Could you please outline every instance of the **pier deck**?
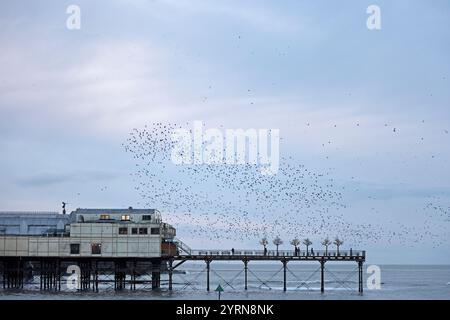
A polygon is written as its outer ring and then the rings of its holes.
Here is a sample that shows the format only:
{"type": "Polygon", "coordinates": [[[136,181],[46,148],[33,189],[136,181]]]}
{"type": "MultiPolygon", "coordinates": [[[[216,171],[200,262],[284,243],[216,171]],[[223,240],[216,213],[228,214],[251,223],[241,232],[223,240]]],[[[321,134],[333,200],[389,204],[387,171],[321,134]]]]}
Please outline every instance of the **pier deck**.
{"type": "Polygon", "coordinates": [[[365,250],[343,250],[339,251],[333,250],[322,250],[305,252],[301,251],[295,255],[294,251],[279,250],[281,251],[269,250],[265,254],[263,250],[235,250],[233,254],[230,250],[192,250],[187,252],[183,252],[173,257],[174,260],[203,260],[207,259],[216,260],[234,260],[238,261],[243,259],[268,261],[284,259],[289,260],[312,261],[365,261],[365,250]]]}

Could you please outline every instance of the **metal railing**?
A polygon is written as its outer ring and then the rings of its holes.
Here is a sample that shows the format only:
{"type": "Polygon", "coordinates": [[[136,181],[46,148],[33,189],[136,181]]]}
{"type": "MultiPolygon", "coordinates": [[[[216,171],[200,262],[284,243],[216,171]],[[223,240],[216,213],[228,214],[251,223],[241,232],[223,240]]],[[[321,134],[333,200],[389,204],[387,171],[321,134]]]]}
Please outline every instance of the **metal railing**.
{"type": "Polygon", "coordinates": [[[44,215],[55,215],[60,214],[61,216],[63,215],[58,212],[54,211],[0,211],[0,215],[18,215],[16,216],[25,215],[32,215],[32,216],[41,214],[44,215]]]}
{"type": "Polygon", "coordinates": [[[266,250],[268,251],[260,250],[240,250],[235,249],[234,251],[230,250],[210,250],[190,250],[190,254],[189,252],[188,255],[199,256],[250,256],[291,257],[365,257],[365,251],[363,250],[327,250],[309,250],[307,253],[306,250],[301,250],[296,253],[294,250],[266,250]]]}
{"type": "Polygon", "coordinates": [[[174,238],[174,242],[180,250],[180,253],[183,252],[188,255],[192,255],[193,250],[183,242],[177,238],[174,238]]]}
{"type": "Polygon", "coordinates": [[[33,238],[52,238],[57,237],[61,238],[62,237],[70,237],[70,232],[67,232],[63,231],[65,232],[60,232],[56,233],[46,232],[38,234],[22,234],[8,233],[8,234],[0,232],[0,237],[4,237],[6,238],[11,237],[24,238],[28,237],[33,238]]]}

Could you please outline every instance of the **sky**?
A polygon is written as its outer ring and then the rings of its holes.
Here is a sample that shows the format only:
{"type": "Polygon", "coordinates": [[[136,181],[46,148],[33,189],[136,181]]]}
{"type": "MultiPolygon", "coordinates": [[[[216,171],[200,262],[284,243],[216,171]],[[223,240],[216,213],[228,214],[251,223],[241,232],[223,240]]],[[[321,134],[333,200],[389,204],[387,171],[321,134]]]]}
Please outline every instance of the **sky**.
{"type": "MultiPolygon", "coordinates": [[[[184,123],[199,120],[212,128],[278,128],[283,139],[281,156],[290,156],[314,172],[331,171],[332,178],[347,191],[342,193],[347,207],[341,212],[347,220],[378,224],[395,231],[397,224],[427,227],[427,238],[415,244],[377,242],[365,244],[369,261],[376,263],[450,263],[449,227],[450,217],[450,25],[450,4],[447,0],[381,1],[198,1],[194,0],[32,1],[1,1],[0,17],[0,210],[41,210],[60,211],[61,201],[67,201],[69,211],[81,207],[141,207],[142,200],[132,176],[137,163],[122,147],[133,128],[141,129],[156,122],[184,123]],[[381,30],[369,30],[366,25],[368,6],[374,4],[381,8],[381,30]],[[81,29],[69,30],[66,25],[68,6],[74,4],[81,8],[81,29]]],[[[182,219],[183,212],[169,212],[160,207],[165,219],[176,226],[180,238],[193,247],[258,247],[258,239],[232,240],[215,243],[189,234],[190,222],[182,219]]]]}

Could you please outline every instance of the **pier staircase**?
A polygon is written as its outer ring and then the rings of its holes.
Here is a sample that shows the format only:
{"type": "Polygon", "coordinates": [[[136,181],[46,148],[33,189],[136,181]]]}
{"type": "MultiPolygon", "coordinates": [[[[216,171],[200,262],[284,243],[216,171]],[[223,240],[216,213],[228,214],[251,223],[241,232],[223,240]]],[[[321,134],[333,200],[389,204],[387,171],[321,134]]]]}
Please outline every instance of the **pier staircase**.
{"type": "Polygon", "coordinates": [[[192,253],[192,249],[179,239],[175,237],[174,242],[179,250],[180,250],[180,253],[183,252],[186,254],[191,255],[192,253]]]}

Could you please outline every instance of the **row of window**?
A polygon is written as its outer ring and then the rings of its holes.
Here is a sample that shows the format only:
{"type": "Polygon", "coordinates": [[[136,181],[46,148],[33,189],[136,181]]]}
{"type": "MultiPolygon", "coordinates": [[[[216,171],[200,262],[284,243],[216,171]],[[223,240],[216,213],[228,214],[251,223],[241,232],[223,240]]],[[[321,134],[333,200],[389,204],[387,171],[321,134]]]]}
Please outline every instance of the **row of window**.
{"type": "MultiPolygon", "coordinates": [[[[111,220],[111,216],[108,214],[101,214],[100,216],[100,220],[111,220]]],[[[130,215],[121,215],[121,221],[129,221],[131,220],[130,215]]],[[[151,215],[143,215],[142,218],[142,220],[146,221],[150,221],[151,219],[151,215]]]]}
{"type": "MultiPolygon", "coordinates": [[[[101,250],[102,244],[100,243],[92,243],[91,246],[91,253],[94,254],[101,254],[101,250]]],[[[70,243],[70,254],[80,254],[80,244],[76,243],[77,244],[72,243],[71,245],[70,243]]],[[[141,233],[143,234],[147,234],[147,228],[139,228],[140,229],[145,229],[145,233],[141,233]]],[[[159,228],[151,228],[152,230],[154,229],[158,229],[158,233],[156,234],[159,234],[159,228]]],[[[133,230],[138,228],[136,228],[132,228],[132,232],[135,231],[133,230]]]]}
{"type": "MultiPolygon", "coordinates": [[[[91,246],[91,254],[96,255],[97,255],[101,254],[102,244],[100,243],[92,243],[91,246]]],[[[76,243],[78,244],[70,244],[70,254],[80,254],[80,244],[76,243]]]]}
{"type": "MultiPolygon", "coordinates": [[[[144,235],[148,234],[148,228],[131,228],[131,234],[134,235],[144,235]]],[[[119,234],[122,235],[127,235],[128,233],[128,227],[119,227],[119,234]]],[[[158,228],[150,228],[150,234],[155,235],[161,234],[160,233],[160,229],[158,228]]]]}

